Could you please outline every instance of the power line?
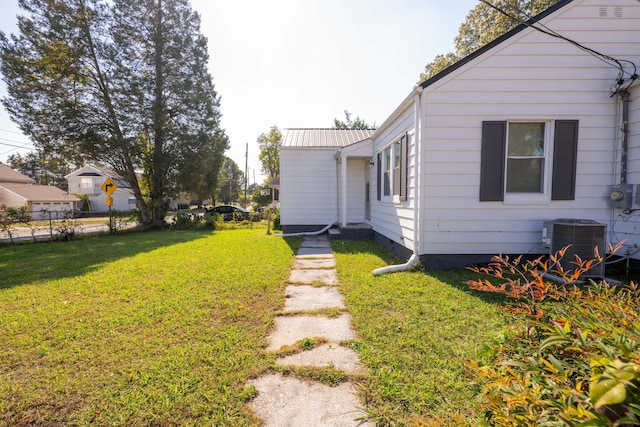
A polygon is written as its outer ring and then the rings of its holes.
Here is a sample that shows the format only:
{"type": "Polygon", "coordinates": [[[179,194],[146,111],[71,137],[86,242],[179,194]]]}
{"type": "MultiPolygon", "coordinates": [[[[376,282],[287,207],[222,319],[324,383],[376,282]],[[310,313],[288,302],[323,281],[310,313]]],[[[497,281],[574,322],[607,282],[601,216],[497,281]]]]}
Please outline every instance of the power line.
{"type": "MultiPolygon", "coordinates": [[[[16,145],[3,142],[0,142],[0,145],[3,145],[17,148],[33,150],[36,148],[31,146],[31,147],[23,145],[16,145]]],[[[19,142],[17,141],[13,141],[9,140],[9,141],[14,142],[19,142]]],[[[5,140],[7,140],[3,138],[0,138],[0,139],[5,140]]]]}
{"type": "Polygon", "coordinates": [[[18,135],[23,135],[23,133],[10,130],[2,128],[0,128],[0,131],[2,131],[15,134],[18,135]]]}
{"type": "MultiPolygon", "coordinates": [[[[636,65],[632,61],[626,60],[620,60],[605,54],[599,52],[561,34],[539,22],[535,17],[530,17],[526,20],[511,14],[499,7],[491,3],[487,0],[480,0],[481,2],[518,23],[529,27],[535,30],[555,38],[558,38],[571,44],[586,52],[607,64],[619,70],[619,74],[616,80],[616,89],[612,96],[621,91],[621,87],[625,82],[625,75],[629,75],[629,85],[638,78],[636,65]],[[623,62],[633,67],[633,73],[626,71],[623,62]],[[539,25],[540,27],[535,26],[534,23],[539,25]]],[[[515,5],[509,5],[523,16],[528,16],[527,12],[520,9],[515,5]]]]}

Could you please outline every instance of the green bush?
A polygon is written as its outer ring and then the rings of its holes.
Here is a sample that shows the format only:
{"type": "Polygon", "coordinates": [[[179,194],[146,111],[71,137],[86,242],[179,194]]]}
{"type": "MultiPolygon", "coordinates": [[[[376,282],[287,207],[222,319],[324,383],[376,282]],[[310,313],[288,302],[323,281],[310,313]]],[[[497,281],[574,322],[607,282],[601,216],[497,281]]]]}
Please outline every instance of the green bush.
{"type": "MultiPolygon", "coordinates": [[[[477,360],[468,362],[474,376],[480,378],[486,399],[485,410],[486,419],[491,425],[502,426],[577,426],[640,425],[640,289],[633,283],[627,287],[614,286],[604,281],[597,283],[592,281],[584,285],[570,284],[594,264],[604,260],[596,253],[595,259],[587,261],[576,260],[576,269],[570,272],[548,269],[549,262],[541,259],[525,262],[520,257],[513,261],[506,257],[495,257],[489,268],[476,268],[470,269],[499,279],[503,283],[495,284],[488,280],[469,281],[470,288],[510,295],[515,299],[505,308],[519,316],[526,316],[526,327],[508,331],[486,348],[477,360]],[[547,271],[565,279],[566,283],[558,285],[543,278],[547,271]]],[[[550,258],[552,266],[565,253],[561,252],[550,258]]]]}
{"type": "Polygon", "coordinates": [[[214,213],[205,216],[204,221],[204,225],[206,228],[214,230],[222,228],[224,223],[223,217],[219,214],[214,212],[214,213]]]}
{"type": "Polygon", "coordinates": [[[71,241],[75,239],[77,234],[80,229],[80,222],[74,217],[74,213],[71,211],[65,211],[64,214],[63,219],[55,222],[54,230],[56,231],[58,240],[67,241],[71,241]]]}
{"type": "Polygon", "coordinates": [[[205,220],[196,213],[178,213],[175,217],[172,227],[175,229],[195,229],[199,227],[205,220]]]}
{"type": "Polygon", "coordinates": [[[0,210],[0,233],[7,235],[12,243],[14,242],[14,235],[16,231],[15,228],[22,226],[30,227],[30,223],[32,219],[32,216],[28,206],[22,206],[20,207],[7,207],[3,210],[0,210]]]}
{"type": "Polygon", "coordinates": [[[130,223],[140,223],[140,215],[138,210],[125,211],[113,210],[111,212],[113,232],[120,231],[129,226],[130,223]]]}
{"type": "Polygon", "coordinates": [[[280,209],[277,209],[273,218],[273,229],[276,230],[282,230],[281,224],[280,221],[280,209]]]}

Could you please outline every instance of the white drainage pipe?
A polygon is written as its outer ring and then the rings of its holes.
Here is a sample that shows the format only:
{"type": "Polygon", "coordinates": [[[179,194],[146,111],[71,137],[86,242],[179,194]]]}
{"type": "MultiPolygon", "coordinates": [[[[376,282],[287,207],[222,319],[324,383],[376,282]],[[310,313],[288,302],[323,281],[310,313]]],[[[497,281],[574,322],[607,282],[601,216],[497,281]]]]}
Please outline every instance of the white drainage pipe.
{"type": "Polygon", "coordinates": [[[311,232],[288,233],[286,234],[274,234],[274,236],[279,237],[287,237],[300,236],[309,235],[309,236],[322,234],[332,227],[335,223],[331,223],[325,227],[320,230],[311,232]]]}
{"type": "Polygon", "coordinates": [[[390,273],[410,270],[419,258],[414,252],[410,258],[405,264],[393,265],[382,267],[377,269],[372,272],[374,276],[378,276],[386,273],[390,273]]]}

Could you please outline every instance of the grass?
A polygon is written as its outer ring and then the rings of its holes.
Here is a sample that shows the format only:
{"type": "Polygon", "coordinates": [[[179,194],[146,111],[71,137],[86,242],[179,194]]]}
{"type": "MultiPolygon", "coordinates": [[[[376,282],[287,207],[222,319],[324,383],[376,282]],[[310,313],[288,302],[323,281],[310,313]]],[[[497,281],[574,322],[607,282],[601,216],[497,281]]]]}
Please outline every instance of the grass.
{"type": "Polygon", "coordinates": [[[259,423],[243,404],[253,394],[243,386],[248,379],[268,369],[273,363],[272,356],[262,350],[277,311],[284,305],[284,290],[297,240],[284,240],[266,236],[263,230],[235,230],[216,232],[197,232],[143,233],[88,239],[71,242],[8,246],[0,248],[0,393],[0,425],[255,425],[259,423]]]}
{"type": "Polygon", "coordinates": [[[373,277],[371,271],[386,264],[399,262],[373,242],[357,242],[339,241],[332,244],[336,255],[340,286],[358,336],[355,346],[369,372],[361,388],[371,419],[381,425],[476,425],[482,421],[479,415],[480,391],[473,378],[469,378],[463,361],[476,357],[484,344],[506,328],[507,319],[496,303],[502,301],[502,297],[494,294],[483,294],[469,291],[464,283],[474,276],[465,270],[434,272],[417,271],[397,273],[373,277]]]}
{"type": "MultiPolygon", "coordinates": [[[[334,242],[340,284],[359,339],[343,344],[358,352],[368,371],[351,377],[331,368],[295,368],[275,366],[276,355],[263,350],[270,330],[284,305],[286,280],[300,239],[267,237],[264,228],[215,231],[181,231],[125,234],[67,242],[0,246],[0,426],[51,425],[126,425],[130,426],[209,425],[247,426],[260,424],[244,403],[256,394],[254,387],[245,387],[246,381],[270,370],[308,378],[334,385],[350,379],[357,382],[371,419],[382,426],[478,424],[479,390],[461,362],[476,356],[483,344],[505,328],[508,319],[498,307],[499,296],[469,291],[463,283],[474,275],[463,270],[436,272],[415,271],[372,277],[372,269],[399,261],[372,242],[334,242]]],[[[294,353],[322,342],[315,338],[297,343],[288,350],[294,353]]],[[[319,310],[318,315],[340,314],[330,310],[319,310]]]]}

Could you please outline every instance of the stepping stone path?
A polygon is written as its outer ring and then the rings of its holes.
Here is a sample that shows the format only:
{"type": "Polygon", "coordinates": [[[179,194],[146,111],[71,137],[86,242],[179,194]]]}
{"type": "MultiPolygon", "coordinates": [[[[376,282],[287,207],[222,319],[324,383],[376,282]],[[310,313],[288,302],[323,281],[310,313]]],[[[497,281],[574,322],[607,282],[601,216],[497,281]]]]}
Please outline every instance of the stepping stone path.
{"type": "MultiPolygon", "coordinates": [[[[362,371],[358,355],[352,350],[339,344],[343,341],[350,341],[356,339],[348,313],[329,318],[304,313],[320,309],[345,309],[344,300],[337,287],[338,282],[334,256],[327,238],[323,236],[305,236],[297,254],[286,291],[287,299],[282,313],[291,312],[295,314],[277,317],[274,331],[269,338],[268,351],[276,351],[285,345],[289,346],[306,338],[322,337],[328,342],[310,350],[276,359],[276,364],[283,366],[333,367],[349,374],[354,374],[362,371]]],[[[248,382],[259,392],[249,405],[263,421],[266,427],[297,426],[313,427],[340,426],[374,426],[355,419],[365,417],[352,384],[344,383],[337,387],[331,387],[312,380],[303,380],[279,374],[270,374],[248,382]]]]}

